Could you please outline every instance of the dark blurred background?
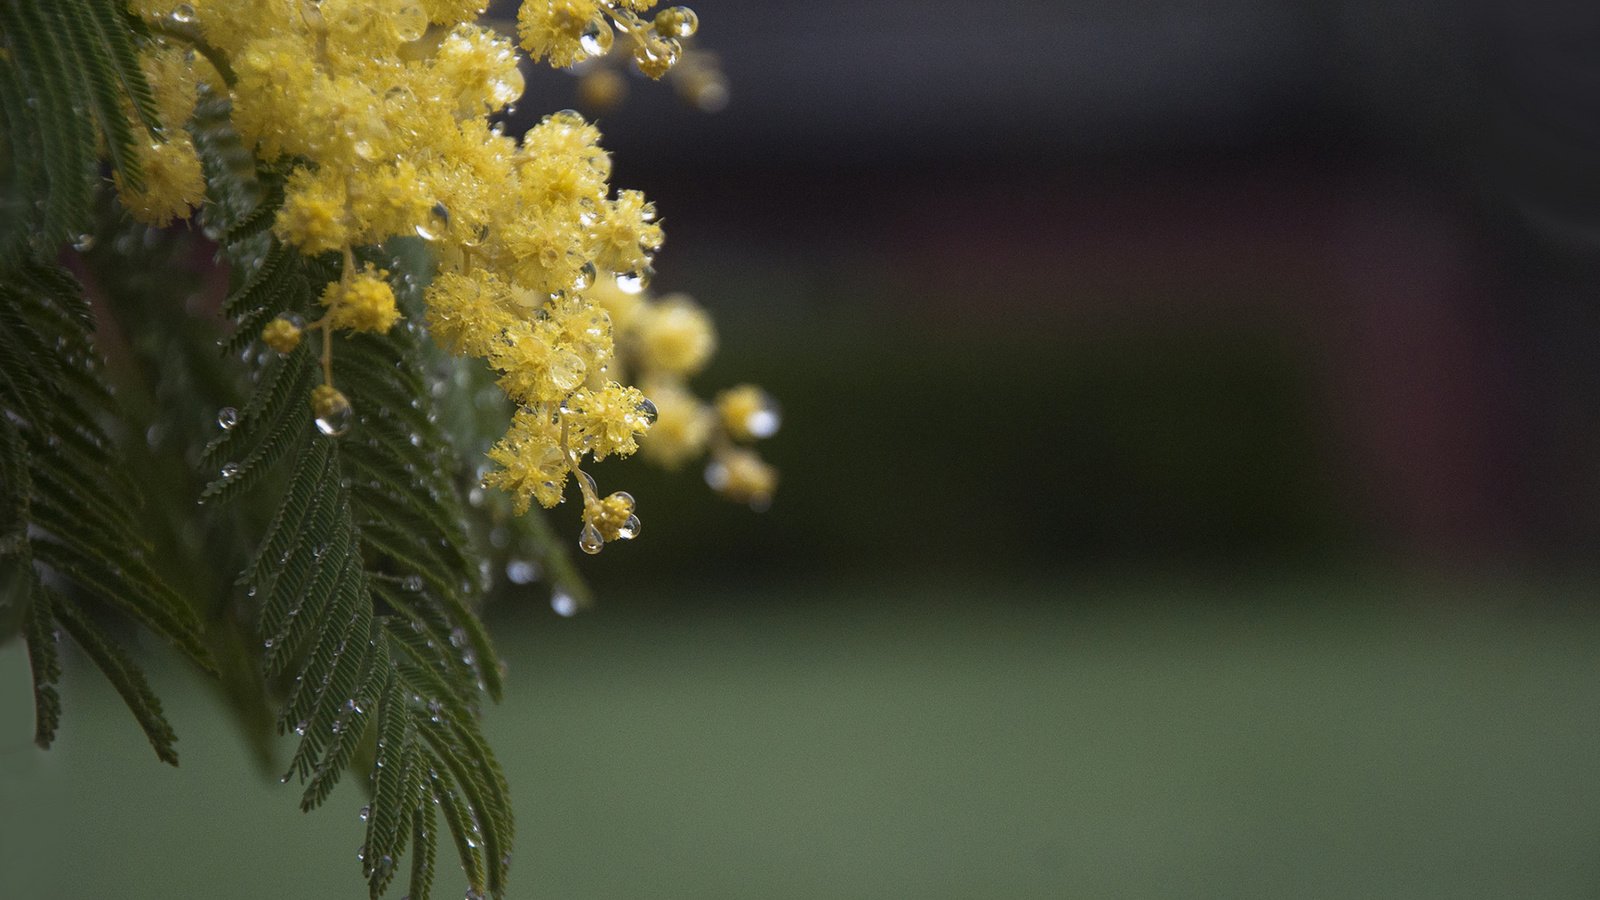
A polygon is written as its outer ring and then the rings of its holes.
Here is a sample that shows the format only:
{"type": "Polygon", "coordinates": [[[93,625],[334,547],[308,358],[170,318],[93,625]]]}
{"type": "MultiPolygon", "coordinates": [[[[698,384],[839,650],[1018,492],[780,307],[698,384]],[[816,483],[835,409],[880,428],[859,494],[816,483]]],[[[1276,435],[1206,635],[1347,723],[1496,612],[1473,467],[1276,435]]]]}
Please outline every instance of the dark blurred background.
{"type": "MultiPolygon", "coordinates": [[[[628,464],[601,477],[640,498],[644,537],[584,563],[600,604],[569,622],[550,613],[542,586],[507,587],[491,615],[511,666],[510,700],[488,718],[520,803],[515,897],[1600,897],[1600,579],[1600,176],[1600,4],[1469,0],[997,0],[988,3],[701,0],[699,49],[715,51],[732,92],[726,110],[708,115],[641,78],[599,119],[621,186],[643,188],[661,207],[668,236],[656,288],[689,291],[717,316],[723,345],[700,390],[757,380],[783,401],[785,428],[762,449],[783,471],[776,503],[762,515],[712,499],[694,471],[668,477],[628,464]]],[[[5,766],[26,776],[11,800],[60,810],[59,836],[96,848],[62,872],[0,833],[0,871],[21,872],[20,897],[353,897],[360,794],[344,788],[327,811],[301,818],[287,793],[254,781],[223,713],[168,672],[186,767],[158,773],[102,684],[72,675],[61,745],[42,757],[7,735],[5,766]],[[200,846],[216,861],[191,871],[161,863],[200,846]],[[111,783],[123,799],[109,810],[93,801],[111,783]],[[105,714],[73,717],[73,700],[105,714]]],[[[513,127],[581,101],[575,78],[539,71],[513,127]]]]}
{"type": "MultiPolygon", "coordinates": [[[[690,501],[695,484],[649,484],[651,538],[595,569],[602,584],[638,584],[634,563],[665,579],[729,569],[801,577],[868,571],[1336,564],[1592,567],[1598,524],[1595,410],[1600,240],[1600,14],[1588,3],[1319,1],[1116,2],[702,4],[701,44],[715,48],[733,89],[728,109],[709,117],[639,79],[621,107],[598,113],[622,184],[644,188],[662,207],[669,231],[658,286],[691,291],[716,312],[726,339],[706,388],[747,377],[768,384],[784,401],[789,426],[769,450],[785,471],[781,502],[762,520],[690,501]]],[[[527,110],[579,104],[572,79],[549,72],[532,82],[527,110]]]]}

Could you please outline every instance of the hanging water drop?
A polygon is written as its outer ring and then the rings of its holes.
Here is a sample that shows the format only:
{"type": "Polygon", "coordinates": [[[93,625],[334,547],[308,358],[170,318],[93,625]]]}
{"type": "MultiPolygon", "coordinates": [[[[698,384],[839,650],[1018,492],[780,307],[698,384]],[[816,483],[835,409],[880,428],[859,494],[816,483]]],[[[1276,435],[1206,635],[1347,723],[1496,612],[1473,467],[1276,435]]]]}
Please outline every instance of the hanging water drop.
{"type": "Polygon", "coordinates": [[[225,480],[230,480],[236,477],[240,471],[240,466],[236,463],[231,462],[222,466],[220,470],[220,477],[225,480]]]}
{"type": "Polygon", "coordinates": [[[593,523],[586,523],[580,532],[579,541],[579,546],[582,551],[591,555],[598,554],[604,548],[604,539],[599,530],[593,523]]]}
{"type": "Polygon", "coordinates": [[[589,58],[602,56],[609,52],[614,43],[614,32],[608,21],[603,16],[597,16],[586,23],[579,37],[580,46],[589,58]]]}
{"type": "Polygon", "coordinates": [[[636,515],[630,515],[618,529],[617,534],[620,539],[627,540],[631,540],[638,536],[641,525],[640,518],[636,515]]]}
{"type": "Polygon", "coordinates": [[[657,421],[659,414],[656,405],[649,398],[644,398],[639,404],[637,408],[648,424],[652,425],[657,421]]]}
{"type": "Polygon", "coordinates": [[[698,30],[698,15],[691,9],[679,6],[660,10],[654,18],[653,26],[657,32],[667,37],[680,38],[692,37],[698,30]]]}
{"type": "Polygon", "coordinates": [[[219,426],[224,430],[231,430],[238,424],[239,418],[239,414],[237,409],[233,407],[225,407],[218,411],[217,421],[219,426]]]}
{"type": "Polygon", "coordinates": [[[321,385],[313,391],[312,405],[316,416],[315,424],[322,433],[329,436],[341,436],[348,431],[354,415],[352,406],[344,394],[328,385],[321,385]]]}

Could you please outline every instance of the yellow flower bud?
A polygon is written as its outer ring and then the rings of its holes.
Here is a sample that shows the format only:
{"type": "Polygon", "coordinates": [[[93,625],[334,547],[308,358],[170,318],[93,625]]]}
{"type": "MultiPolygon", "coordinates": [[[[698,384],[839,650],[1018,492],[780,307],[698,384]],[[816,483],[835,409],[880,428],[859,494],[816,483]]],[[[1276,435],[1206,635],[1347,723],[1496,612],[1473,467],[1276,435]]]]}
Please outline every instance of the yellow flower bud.
{"type": "Polygon", "coordinates": [[[261,335],[263,342],[276,352],[286,355],[299,346],[303,332],[299,324],[288,316],[277,316],[263,328],[261,335]]]}
{"type": "Polygon", "coordinates": [[[669,296],[641,313],[637,328],[641,361],[646,369],[682,376],[691,375],[703,368],[715,350],[716,336],[711,320],[704,310],[684,294],[669,296]]]}
{"type": "Polygon", "coordinates": [[[382,333],[387,332],[400,317],[391,286],[383,277],[386,273],[369,267],[349,278],[347,282],[330,283],[322,295],[321,302],[331,310],[330,324],[335,328],[382,333]]]}
{"type": "Polygon", "coordinates": [[[760,511],[769,507],[777,481],[777,471],[753,452],[742,448],[733,448],[718,454],[706,468],[705,477],[708,484],[726,499],[749,504],[751,508],[760,511]]]}
{"type": "Polygon", "coordinates": [[[717,398],[716,405],[724,430],[736,440],[746,441],[769,437],[776,433],[781,423],[781,414],[775,401],[764,391],[753,385],[745,384],[723,392],[717,398]]]}

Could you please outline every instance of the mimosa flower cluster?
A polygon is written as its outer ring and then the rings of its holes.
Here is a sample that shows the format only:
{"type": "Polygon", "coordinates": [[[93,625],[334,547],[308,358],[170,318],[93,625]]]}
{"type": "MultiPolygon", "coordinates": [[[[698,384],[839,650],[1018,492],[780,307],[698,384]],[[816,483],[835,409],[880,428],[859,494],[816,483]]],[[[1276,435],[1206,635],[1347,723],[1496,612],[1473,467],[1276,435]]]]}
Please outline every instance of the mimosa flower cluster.
{"type": "MultiPolygon", "coordinates": [[[[524,93],[518,51],[512,40],[476,23],[487,0],[195,0],[171,6],[161,0],[135,0],[157,37],[143,52],[167,139],[143,150],[145,189],[120,191],[130,213],[155,226],[188,216],[205,196],[205,183],[185,126],[201,83],[231,99],[234,127],[264,162],[292,162],[272,232],[306,255],[339,254],[342,276],[321,294],[322,316],[309,324],[285,317],[268,324],[260,339],[280,353],[294,349],[310,331],[320,335],[324,382],[309,397],[323,431],[336,436],[349,426],[352,403],[333,382],[334,332],[385,332],[401,318],[387,271],[357,264],[355,250],[401,236],[420,236],[433,249],[438,269],[426,291],[427,325],[435,341],[456,354],[486,359],[516,409],[509,431],[489,454],[497,465],[484,481],[510,492],[519,511],[560,503],[575,479],[584,504],[579,544],[588,553],[640,531],[633,497],[620,491],[603,497],[581,463],[637,451],[670,466],[709,452],[708,481],[724,495],[760,507],[769,502],[776,476],[743,444],[776,430],[776,406],[756,388],[736,388],[708,407],[688,392],[685,381],[704,365],[716,343],[708,316],[687,297],[644,298],[663,235],[654,206],[636,191],[612,189],[609,158],[594,127],[573,111],[550,114],[519,139],[488,123],[524,93]]],[[[668,72],[697,28],[695,13],[678,6],[652,12],[655,0],[526,0],[516,20],[520,45],[535,59],[564,67],[605,55],[621,33],[641,71],[657,79],[668,72]]]]}

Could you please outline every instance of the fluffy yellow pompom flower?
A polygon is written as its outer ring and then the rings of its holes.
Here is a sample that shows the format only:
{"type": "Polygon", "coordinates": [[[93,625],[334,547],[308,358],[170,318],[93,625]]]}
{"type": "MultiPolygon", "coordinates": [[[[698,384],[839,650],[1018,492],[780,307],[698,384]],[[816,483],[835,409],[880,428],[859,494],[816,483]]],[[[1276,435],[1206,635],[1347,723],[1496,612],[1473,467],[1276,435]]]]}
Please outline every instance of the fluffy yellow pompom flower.
{"type": "Polygon", "coordinates": [[[686,295],[676,294],[665,298],[642,312],[636,324],[641,360],[646,369],[683,376],[692,375],[704,367],[716,348],[716,336],[709,314],[686,295]]]}
{"type": "Polygon", "coordinates": [[[261,336],[264,343],[276,352],[284,354],[291,352],[299,346],[303,335],[303,327],[285,316],[277,316],[263,328],[261,336]]]}
{"type": "Polygon", "coordinates": [[[597,461],[612,455],[627,456],[637,451],[637,440],[648,431],[656,414],[655,406],[636,388],[610,383],[597,390],[578,390],[563,404],[562,415],[571,428],[570,440],[583,450],[590,452],[597,461]]]}
{"type": "Polygon", "coordinates": [[[640,440],[640,452],[646,458],[666,468],[675,469],[703,453],[715,420],[710,411],[691,393],[676,383],[662,382],[645,385],[645,391],[658,410],[658,417],[645,438],[640,440]]]}
{"type": "Polygon", "coordinates": [[[538,414],[523,408],[515,414],[507,434],[488,453],[489,458],[501,467],[487,474],[484,479],[484,485],[501,488],[512,495],[515,510],[519,515],[527,512],[535,498],[543,507],[550,508],[561,502],[566,481],[571,468],[570,456],[561,447],[561,427],[548,415],[538,414]]]}
{"type": "Polygon", "coordinates": [[[518,31],[522,45],[535,60],[547,59],[552,66],[563,67],[605,53],[612,44],[614,33],[600,0],[525,0],[518,13],[518,31]]]}
{"type": "Polygon", "coordinates": [[[325,171],[317,172],[301,167],[291,172],[285,187],[285,202],[275,218],[274,231],[280,239],[297,246],[309,256],[343,248],[351,236],[346,214],[346,196],[344,179],[325,171]]]}
{"type": "Polygon", "coordinates": [[[321,297],[321,302],[330,309],[329,324],[335,328],[380,333],[387,332],[400,317],[391,285],[384,279],[387,273],[369,266],[344,281],[329,284],[321,297]]]}
{"type": "Polygon", "coordinates": [[[170,130],[166,142],[152,142],[136,145],[136,152],[143,174],[143,189],[135,190],[125,183],[119,172],[114,178],[121,201],[135,219],[147,225],[164,227],[176,219],[187,218],[205,196],[205,183],[201,165],[189,134],[180,130],[170,130]]]}
{"type": "Polygon", "coordinates": [[[714,457],[707,467],[705,475],[707,483],[715,490],[728,499],[749,504],[754,509],[761,510],[770,505],[777,481],[777,471],[752,451],[741,448],[731,448],[714,457]]]}
{"type": "MultiPolygon", "coordinates": [[[[202,81],[230,104],[232,125],[259,163],[287,174],[272,236],[308,257],[341,254],[344,271],[321,294],[327,314],[309,325],[275,319],[259,333],[264,344],[285,353],[297,347],[305,331],[319,331],[323,384],[311,395],[320,431],[340,435],[354,422],[350,401],[334,387],[334,331],[387,332],[401,317],[385,271],[356,265],[357,253],[399,237],[425,241],[436,267],[423,294],[430,337],[451,352],[485,360],[516,409],[506,435],[488,454],[497,467],[483,482],[509,491],[518,510],[559,504],[572,475],[584,496],[585,551],[638,532],[631,497],[620,492],[601,499],[582,461],[633,454],[648,435],[658,410],[638,389],[621,383],[632,377],[651,383],[665,405],[657,438],[646,445],[651,458],[677,466],[713,447],[717,459],[756,430],[733,428],[690,393],[682,380],[703,368],[717,344],[707,313],[684,296],[651,303],[644,294],[664,235],[654,206],[638,191],[612,189],[612,164],[595,127],[574,111],[552,113],[520,137],[491,126],[486,114],[505,109],[524,92],[516,45],[478,19],[488,0],[190,0],[181,16],[158,0],[130,1],[161,33],[145,50],[145,65],[170,142],[148,148],[147,190],[123,197],[136,216],[160,224],[185,215],[206,189],[184,125],[202,81]]],[[[657,78],[676,62],[699,19],[676,6],[646,17],[656,0],[525,0],[518,14],[519,41],[536,57],[559,67],[607,53],[622,35],[641,71],[657,78]]],[[[745,465],[741,497],[767,496],[755,469],[745,465]]]]}
{"type": "Polygon", "coordinates": [[[632,495],[626,492],[616,492],[594,504],[594,509],[589,521],[596,529],[604,541],[629,540],[637,536],[641,524],[635,512],[636,504],[632,495]]]}
{"type": "Polygon", "coordinates": [[[757,386],[745,384],[723,392],[717,396],[716,406],[725,431],[736,440],[746,441],[770,437],[777,432],[781,421],[781,416],[775,401],[757,386]]]}

